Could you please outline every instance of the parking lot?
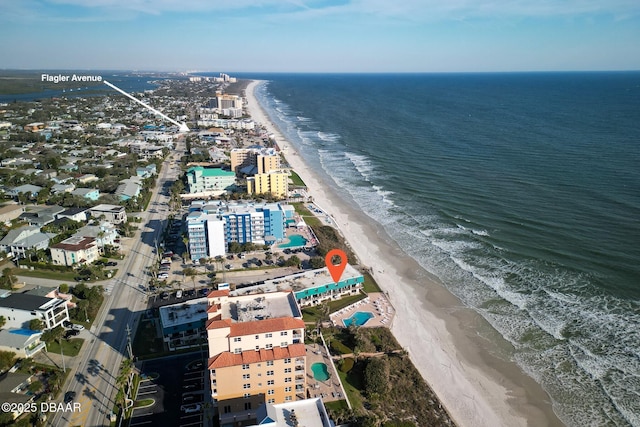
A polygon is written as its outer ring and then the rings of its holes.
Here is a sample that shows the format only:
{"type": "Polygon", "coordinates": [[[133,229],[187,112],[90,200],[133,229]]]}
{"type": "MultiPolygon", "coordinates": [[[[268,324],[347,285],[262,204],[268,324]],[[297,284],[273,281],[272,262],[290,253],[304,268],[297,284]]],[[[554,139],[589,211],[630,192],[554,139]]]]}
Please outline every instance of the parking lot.
{"type": "Polygon", "coordinates": [[[200,351],[188,354],[168,357],[142,362],[138,364],[143,379],[140,384],[137,400],[152,399],[156,402],[150,407],[135,409],[131,419],[130,426],[179,426],[183,427],[203,425],[205,394],[205,382],[204,360],[200,351]]]}

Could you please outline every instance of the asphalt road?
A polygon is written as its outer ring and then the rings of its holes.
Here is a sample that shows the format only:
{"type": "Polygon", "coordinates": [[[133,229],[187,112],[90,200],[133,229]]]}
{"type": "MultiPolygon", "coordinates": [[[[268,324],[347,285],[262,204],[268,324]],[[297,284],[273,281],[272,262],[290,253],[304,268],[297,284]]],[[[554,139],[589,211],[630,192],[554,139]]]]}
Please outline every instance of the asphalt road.
{"type": "MultiPolygon", "coordinates": [[[[122,359],[128,354],[127,345],[127,325],[131,333],[131,340],[136,330],[139,317],[146,307],[146,296],[139,285],[146,285],[149,279],[146,272],[155,259],[155,244],[159,241],[166,223],[168,213],[164,208],[168,203],[168,191],[162,191],[163,187],[167,190],[177,177],[177,171],[166,162],[160,172],[151,200],[155,209],[141,213],[142,224],[134,237],[130,252],[124,260],[119,262],[119,270],[117,275],[112,281],[112,291],[106,295],[104,304],[90,331],[92,337],[83,347],[76,366],[70,368],[70,380],[63,391],[76,391],[76,399],[81,405],[81,411],[73,413],[56,413],[47,420],[49,426],[109,426],[108,414],[113,410],[116,392],[115,382],[122,359]]],[[[179,159],[184,147],[178,148],[173,155],[179,159]]]]}

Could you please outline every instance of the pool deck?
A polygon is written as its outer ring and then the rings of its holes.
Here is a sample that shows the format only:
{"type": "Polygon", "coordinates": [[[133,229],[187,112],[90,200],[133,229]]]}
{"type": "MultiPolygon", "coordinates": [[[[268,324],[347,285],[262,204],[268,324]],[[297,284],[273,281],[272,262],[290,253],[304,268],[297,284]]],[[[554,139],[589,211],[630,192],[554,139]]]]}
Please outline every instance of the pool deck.
{"type": "Polygon", "coordinates": [[[306,344],[306,363],[307,367],[306,371],[307,379],[307,395],[312,398],[316,397],[321,398],[324,402],[341,400],[345,399],[344,392],[335,368],[326,348],[320,344],[306,344]],[[319,381],[314,378],[311,368],[313,364],[319,362],[324,363],[327,367],[330,376],[327,381],[319,381]]]}
{"type": "Polygon", "coordinates": [[[369,312],[375,316],[369,320],[361,327],[390,327],[393,321],[395,314],[395,310],[391,304],[383,293],[370,293],[367,297],[330,315],[330,319],[336,327],[344,327],[344,319],[350,318],[355,312],[369,312]]]}

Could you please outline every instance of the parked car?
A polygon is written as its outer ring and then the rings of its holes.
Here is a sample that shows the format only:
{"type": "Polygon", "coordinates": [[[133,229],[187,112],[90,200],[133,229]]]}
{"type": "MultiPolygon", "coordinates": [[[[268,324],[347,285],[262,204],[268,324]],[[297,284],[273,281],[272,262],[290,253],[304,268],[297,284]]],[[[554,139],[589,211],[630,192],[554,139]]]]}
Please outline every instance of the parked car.
{"type": "Polygon", "coordinates": [[[67,320],[63,321],[63,326],[67,328],[69,328],[73,327],[73,323],[67,320]]]}
{"type": "Polygon", "coordinates": [[[181,406],[181,410],[186,413],[192,413],[199,412],[201,408],[201,405],[199,404],[191,404],[187,405],[183,405],[181,406]]]}
{"type": "Polygon", "coordinates": [[[105,265],[110,267],[117,266],[117,262],[113,261],[110,261],[105,264],[105,265]]]}
{"type": "Polygon", "coordinates": [[[169,299],[169,294],[167,292],[163,292],[160,296],[162,300],[166,300],[169,299]]]}
{"type": "Polygon", "coordinates": [[[169,274],[165,272],[161,272],[163,273],[158,274],[158,279],[160,280],[164,280],[168,279],[169,275],[169,274]]]}
{"type": "Polygon", "coordinates": [[[71,338],[72,337],[77,336],[80,332],[80,331],[72,329],[68,329],[70,330],[66,330],[63,336],[63,338],[67,340],[71,338]]]}
{"type": "Polygon", "coordinates": [[[72,329],[76,331],[81,331],[85,329],[85,327],[83,325],[79,324],[73,324],[72,329]]]}
{"type": "Polygon", "coordinates": [[[176,298],[180,299],[181,298],[183,297],[183,292],[182,290],[178,290],[177,292],[176,290],[176,298]]]}

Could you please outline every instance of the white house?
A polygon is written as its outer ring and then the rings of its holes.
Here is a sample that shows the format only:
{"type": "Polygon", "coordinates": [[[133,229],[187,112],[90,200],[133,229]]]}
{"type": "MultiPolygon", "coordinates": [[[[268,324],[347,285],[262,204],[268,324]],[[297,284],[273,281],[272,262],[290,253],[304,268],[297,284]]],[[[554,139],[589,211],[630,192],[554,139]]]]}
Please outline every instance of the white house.
{"type": "Polygon", "coordinates": [[[5,328],[24,329],[28,329],[30,321],[34,319],[39,319],[43,321],[46,329],[51,329],[63,324],[63,322],[69,320],[69,315],[66,301],[58,298],[50,298],[24,293],[13,293],[7,290],[2,290],[0,293],[0,315],[6,319],[5,328]]]}

